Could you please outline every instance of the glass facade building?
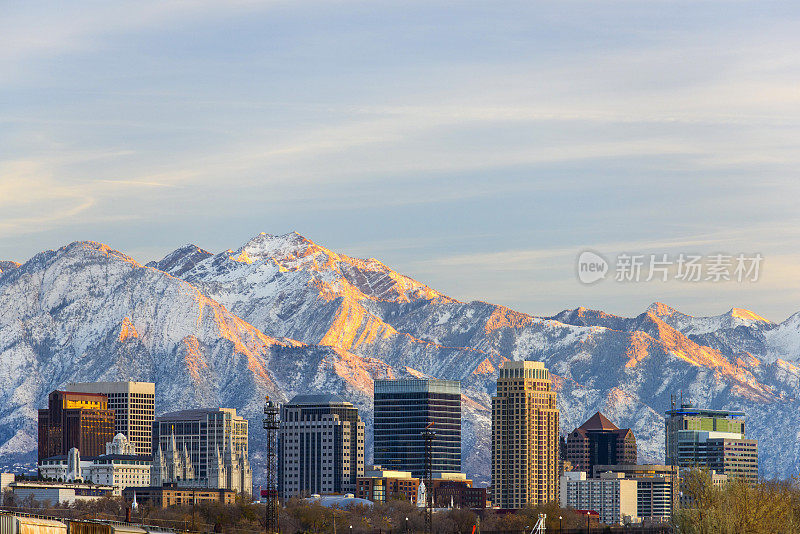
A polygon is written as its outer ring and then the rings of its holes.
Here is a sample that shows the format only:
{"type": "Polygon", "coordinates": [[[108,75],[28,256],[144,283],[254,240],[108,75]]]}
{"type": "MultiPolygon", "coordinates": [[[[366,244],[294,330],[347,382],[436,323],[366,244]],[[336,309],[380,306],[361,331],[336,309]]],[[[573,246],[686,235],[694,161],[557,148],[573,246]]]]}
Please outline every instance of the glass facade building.
{"type": "Polygon", "coordinates": [[[38,410],[38,460],[60,455],[66,455],[70,449],[77,448],[84,457],[93,457],[105,453],[105,444],[113,440],[114,434],[114,412],[108,408],[107,396],[99,394],[55,391],[48,396],[48,408],[38,410]]]}
{"type": "Polygon", "coordinates": [[[435,432],[431,447],[432,472],[436,473],[461,472],[461,387],[458,381],[432,379],[402,379],[398,380],[375,380],[374,388],[374,463],[385,469],[411,472],[413,477],[423,477],[425,473],[425,440],[422,434],[428,425],[432,423],[431,429],[435,432]]]}
{"type": "Polygon", "coordinates": [[[71,392],[96,393],[105,395],[108,399],[108,408],[114,412],[115,418],[115,434],[122,433],[134,447],[136,455],[151,456],[152,424],[154,419],[155,405],[155,384],[150,382],[105,382],[71,383],[64,389],[71,392]]]}
{"type": "Polygon", "coordinates": [[[752,482],[758,481],[758,444],[756,439],[745,439],[745,426],[744,413],[739,411],[700,409],[684,403],[680,408],[667,411],[667,418],[665,422],[665,448],[666,464],[685,468],[704,467],[732,478],[739,478],[752,482]]]}

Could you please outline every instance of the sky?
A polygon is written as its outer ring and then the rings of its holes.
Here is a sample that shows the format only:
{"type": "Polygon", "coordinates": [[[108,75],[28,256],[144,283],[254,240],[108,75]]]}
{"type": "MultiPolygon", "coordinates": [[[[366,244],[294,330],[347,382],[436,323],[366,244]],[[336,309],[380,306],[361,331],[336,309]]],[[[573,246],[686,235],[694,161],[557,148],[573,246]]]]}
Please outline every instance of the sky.
{"type": "Polygon", "coordinates": [[[101,241],[145,263],[189,242],[213,252],[235,249],[259,232],[278,234],[296,231],[327,248],[356,257],[372,257],[453,297],[497,303],[538,316],[582,306],[633,317],[657,300],[693,315],[713,315],[741,306],[777,322],[800,310],[800,53],[800,3],[761,1],[562,1],[558,2],[210,1],[138,0],[134,2],[8,2],[0,4],[0,258],[24,262],[38,252],[79,240],[101,241]],[[677,280],[679,255],[761,257],[758,275],[742,280],[677,280]],[[674,262],[666,279],[616,281],[621,256],[663,257],[674,262]],[[591,285],[579,281],[577,258],[586,249],[601,255],[609,264],[607,277],[591,285]]]}

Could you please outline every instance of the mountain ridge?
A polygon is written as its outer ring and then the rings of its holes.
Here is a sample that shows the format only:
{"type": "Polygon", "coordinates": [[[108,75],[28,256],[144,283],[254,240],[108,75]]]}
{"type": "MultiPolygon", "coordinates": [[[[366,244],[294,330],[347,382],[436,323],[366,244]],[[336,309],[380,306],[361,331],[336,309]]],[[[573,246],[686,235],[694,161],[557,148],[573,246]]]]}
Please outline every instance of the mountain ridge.
{"type": "MultiPolygon", "coordinates": [[[[623,317],[584,308],[563,311],[551,317],[538,317],[482,301],[461,302],[395,271],[376,259],[362,260],[328,250],[295,232],[278,236],[262,233],[237,247],[215,254],[188,244],[145,266],[120,252],[95,242],[76,242],[56,250],[42,252],[19,267],[0,274],[0,379],[0,400],[8,401],[0,411],[0,455],[27,455],[36,438],[30,411],[42,405],[47,389],[61,382],[132,376],[157,382],[159,412],[184,389],[190,393],[179,405],[227,403],[257,421],[265,393],[283,402],[299,391],[319,389],[338,393],[358,405],[368,429],[371,422],[372,380],[383,377],[428,376],[461,380],[464,394],[463,469],[478,482],[488,483],[490,410],[498,366],[505,360],[530,359],[544,361],[552,373],[565,433],[600,410],[621,428],[632,428],[639,442],[640,461],[663,461],[663,413],[669,406],[670,394],[681,392],[698,403],[712,407],[746,409],[749,432],[761,440],[763,474],[782,477],[798,471],[800,452],[797,442],[776,437],[773,426],[790,430],[797,425],[800,346],[800,313],[781,323],[771,323],[750,312],[734,311],[710,318],[694,318],[657,302],[635,317],[623,317]]],[[[259,473],[260,425],[252,425],[251,450],[259,473]]]]}

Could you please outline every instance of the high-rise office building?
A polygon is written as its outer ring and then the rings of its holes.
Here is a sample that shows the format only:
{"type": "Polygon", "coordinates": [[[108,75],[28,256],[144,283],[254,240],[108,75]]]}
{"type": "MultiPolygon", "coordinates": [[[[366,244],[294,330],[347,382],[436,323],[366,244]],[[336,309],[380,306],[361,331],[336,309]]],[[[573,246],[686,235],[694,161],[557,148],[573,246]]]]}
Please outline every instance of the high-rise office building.
{"type": "Polygon", "coordinates": [[[434,473],[461,472],[461,387],[458,381],[432,379],[402,379],[398,380],[374,380],[374,463],[385,469],[411,472],[414,477],[424,477],[426,448],[423,432],[428,426],[434,433],[431,444],[431,468],[434,473]]]}
{"type": "Polygon", "coordinates": [[[666,428],[666,464],[685,468],[701,467],[710,469],[731,479],[740,478],[755,483],[758,479],[758,447],[757,440],[745,438],[745,421],[743,412],[694,408],[689,404],[682,404],[680,408],[667,411],[666,428]]]}
{"type": "Polygon", "coordinates": [[[111,442],[114,436],[114,412],[108,409],[108,401],[105,395],[94,393],[76,393],[61,391],[52,391],[48,398],[48,408],[38,410],[38,460],[67,454],[70,449],[77,448],[84,457],[97,456],[105,452],[106,443],[111,442]]]}
{"type": "Polygon", "coordinates": [[[152,428],[152,444],[153,466],[151,472],[151,486],[161,486],[166,483],[175,483],[183,487],[197,487],[233,490],[248,494],[252,493],[252,474],[248,454],[248,421],[237,414],[234,408],[207,408],[172,412],[155,417],[152,428]]]}
{"type": "Polygon", "coordinates": [[[523,361],[509,361],[501,364],[497,385],[497,395],[492,398],[492,497],[494,502],[502,508],[523,508],[527,503],[542,504],[557,500],[559,457],[559,412],[556,406],[556,396],[548,371],[541,362],[523,361]]]}
{"type": "Polygon", "coordinates": [[[284,500],[297,495],[332,493],[356,493],[358,477],[364,476],[364,425],[359,416],[357,408],[337,395],[326,394],[296,395],[289,403],[281,406],[280,421],[278,436],[278,492],[284,500]]]}
{"type": "Polygon", "coordinates": [[[631,429],[620,429],[609,420],[602,413],[598,412],[589,419],[567,435],[565,447],[565,460],[571,464],[573,471],[581,471],[592,474],[593,466],[597,464],[636,464],[637,458],[637,449],[635,437],[631,429]]]}
{"type": "Polygon", "coordinates": [[[65,391],[104,394],[108,399],[108,408],[115,413],[115,434],[122,433],[134,447],[134,454],[150,456],[152,452],[151,436],[155,410],[155,384],[150,382],[103,382],[71,383],[66,386],[65,391]]]}

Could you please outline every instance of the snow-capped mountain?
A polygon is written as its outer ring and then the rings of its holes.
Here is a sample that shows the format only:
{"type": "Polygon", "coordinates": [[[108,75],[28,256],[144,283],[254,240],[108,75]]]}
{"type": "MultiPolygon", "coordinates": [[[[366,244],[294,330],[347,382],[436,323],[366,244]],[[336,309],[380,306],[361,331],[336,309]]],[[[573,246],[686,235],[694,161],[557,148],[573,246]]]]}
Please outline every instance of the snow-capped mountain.
{"type": "Polygon", "coordinates": [[[98,243],[74,243],[56,251],[43,252],[23,265],[0,272],[0,456],[35,449],[35,408],[44,406],[45,394],[68,381],[123,378],[156,381],[159,412],[194,405],[233,405],[253,420],[251,451],[257,459],[261,447],[258,419],[264,393],[283,400],[302,390],[335,391],[355,402],[370,429],[372,380],[379,377],[430,376],[462,380],[464,388],[463,464],[467,474],[488,483],[490,406],[499,364],[506,359],[543,360],[555,376],[563,432],[571,430],[599,409],[620,427],[632,427],[639,443],[640,461],[663,461],[663,414],[673,393],[708,407],[742,409],[748,413],[748,434],[759,439],[762,474],[770,477],[796,474],[800,465],[800,444],[797,437],[800,377],[800,313],[777,325],[745,310],[734,309],[718,317],[694,318],[657,302],[637,317],[625,318],[585,309],[567,310],[549,318],[532,316],[483,302],[461,302],[398,273],[375,259],[363,260],[335,253],[295,233],[278,236],[259,234],[242,246],[215,255],[189,244],[146,266],[98,243]]]}
{"type": "Polygon", "coordinates": [[[400,375],[381,361],[360,357],[332,347],[307,345],[292,340],[271,338],[233,314],[188,283],[156,269],[144,267],[125,255],[96,242],[77,242],[56,251],[43,252],[20,267],[0,276],[0,456],[35,450],[36,408],[46,406],[46,394],[69,382],[88,380],[149,380],[157,383],[157,404],[162,412],[196,406],[234,406],[252,419],[261,411],[265,393],[281,401],[301,390],[318,389],[347,393],[351,397],[371,398],[371,378],[400,375]]]}

